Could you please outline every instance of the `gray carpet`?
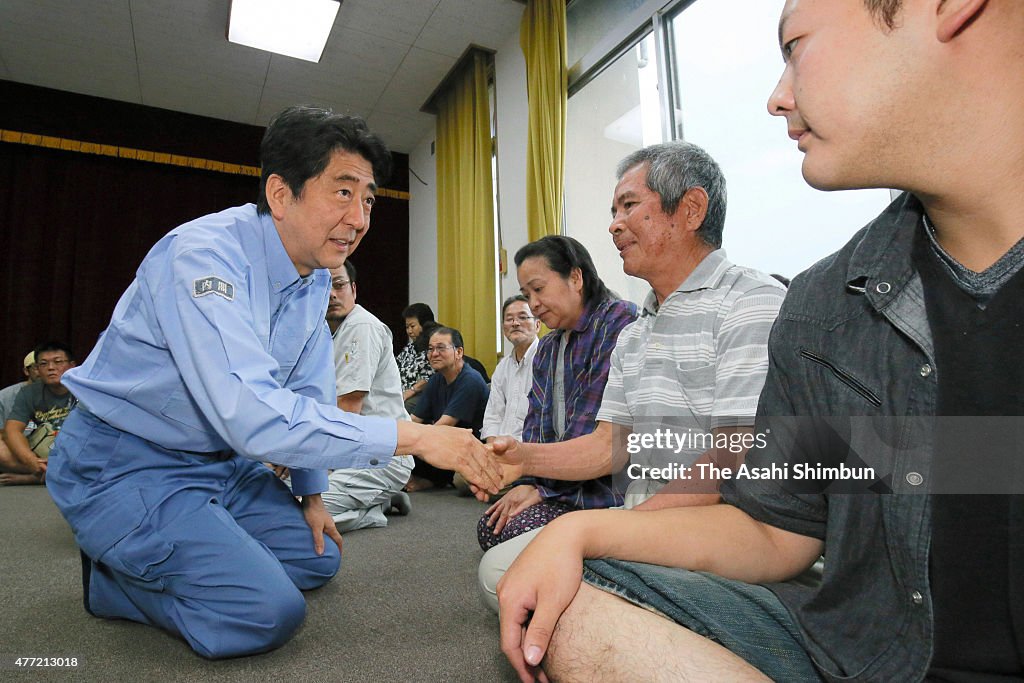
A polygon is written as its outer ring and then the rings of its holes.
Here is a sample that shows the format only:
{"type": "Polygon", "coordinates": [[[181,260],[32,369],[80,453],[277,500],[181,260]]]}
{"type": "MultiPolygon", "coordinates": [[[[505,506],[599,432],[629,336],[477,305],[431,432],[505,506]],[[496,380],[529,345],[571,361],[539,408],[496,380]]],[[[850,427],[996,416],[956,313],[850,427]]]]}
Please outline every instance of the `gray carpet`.
{"type": "Polygon", "coordinates": [[[273,653],[213,663],[196,656],[184,642],[157,629],[125,621],[109,621],[92,618],[82,609],[79,555],[71,534],[42,486],[0,488],[0,582],[0,680],[13,680],[13,661],[16,656],[79,657],[78,669],[51,672],[60,680],[219,681],[515,681],[516,676],[499,651],[497,619],[482,606],[476,593],[476,566],[481,553],[475,540],[475,524],[484,507],[473,499],[457,498],[452,490],[415,493],[410,517],[392,517],[388,528],[356,531],[345,535],[342,567],[337,577],[324,588],[306,594],[308,606],[307,619],[293,640],[273,653]]]}

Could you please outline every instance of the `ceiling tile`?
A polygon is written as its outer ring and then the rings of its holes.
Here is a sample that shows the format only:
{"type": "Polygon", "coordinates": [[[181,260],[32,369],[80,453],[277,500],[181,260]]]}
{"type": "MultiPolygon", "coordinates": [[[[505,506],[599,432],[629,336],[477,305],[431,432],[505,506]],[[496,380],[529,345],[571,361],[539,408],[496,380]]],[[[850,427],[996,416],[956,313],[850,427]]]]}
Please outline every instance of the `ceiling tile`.
{"type": "Polygon", "coordinates": [[[11,79],[40,86],[132,102],[139,102],[138,78],[133,54],[111,47],[85,50],[79,45],[60,43],[40,43],[29,36],[2,37],[4,48],[4,61],[11,79]]]}
{"type": "Polygon", "coordinates": [[[415,44],[416,47],[459,57],[468,45],[474,43],[483,47],[494,49],[505,43],[509,36],[517,34],[523,6],[511,0],[498,1],[492,0],[486,3],[491,11],[481,12],[480,3],[469,0],[442,0],[437,10],[428,20],[415,44]]]}
{"type": "Polygon", "coordinates": [[[377,102],[376,107],[390,113],[412,115],[418,111],[457,62],[456,57],[413,48],[408,55],[377,102]]]}
{"type": "Polygon", "coordinates": [[[202,7],[190,7],[196,3],[190,1],[182,7],[182,15],[175,17],[167,13],[166,7],[148,5],[132,10],[140,69],[144,65],[165,66],[180,70],[191,70],[197,73],[219,74],[225,79],[240,81],[262,87],[271,57],[271,53],[228,42],[225,36],[225,12],[212,11],[211,7],[220,3],[202,3],[202,7]]]}
{"type": "Polygon", "coordinates": [[[350,68],[355,65],[362,69],[389,75],[400,65],[409,49],[409,44],[390,38],[385,38],[345,27],[339,28],[337,23],[324,50],[321,64],[344,66],[350,68]]]}
{"type": "Polygon", "coordinates": [[[284,57],[275,56],[272,60],[266,79],[266,89],[284,90],[297,95],[307,95],[303,101],[312,102],[340,101],[349,102],[364,102],[368,108],[376,101],[389,79],[388,74],[377,74],[356,69],[323,69],[314,64],[284,57]]]}
{"type": "Polygon", "coordinates": [[[245,83],[225,78],[218,74],[207,74],[165,65],[140,65],[140,76],[143,104],[178,111],[187,111],[195,114],[250,124],[255,117],[258,107],[260,90],[245,83]]]}
{"type": "Polygon", "coordinates": [[[439,0],[344,0],[335,26],[339,24],[347,28],[409,45],[413,44],[426,22],[434,11],[439,0]]]}
{"type": "Polygon", "coordinates": [[[3,0],[0,4],[0,27],[20,35],[44,35],[49,39],[75,43],[80,41],[118,43],[130,46],[131,36],[131,23],[128,5],[124,0],[96,0],[70,3],[58,0],[3,0]]]}
{"type": "Polygon", "coordinates": [[[520,21],[525,5],[514,0],[440,0],[437,9],[427,24],[436,26],[439,22],[458,21],[470,24],[498,36],[506,37],[518,33],[520,21]]]}
{"type": "Polygon", "coordinates": [[[356,115],[365,117],[369,111],[369,107],[359,102],[326,95],[319,97],[310,97],[307,91],[301,90],[292,90],[285,88],[268,88],[263,91],[254,123],[258,125],[265,125],[273,115],[287,107],[300,104],[309,104],[327,107],[338,113],[356,115]]]}

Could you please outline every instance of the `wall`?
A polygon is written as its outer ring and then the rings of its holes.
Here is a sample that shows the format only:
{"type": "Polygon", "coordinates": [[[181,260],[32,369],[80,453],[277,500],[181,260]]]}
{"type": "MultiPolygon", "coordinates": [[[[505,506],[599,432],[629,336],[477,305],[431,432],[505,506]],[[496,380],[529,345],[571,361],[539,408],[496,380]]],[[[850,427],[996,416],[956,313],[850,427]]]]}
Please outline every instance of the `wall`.
{"type": "Polygon", "coordinates": [[[508,257],[508,273],[500,279],[500,301],[520,291],[513,260],[515,252],[528,242],[526,210],[526,160],[528,125],[528,112],[525,58],[522,52],[517,33],[497,53],[495,61],[495,75],[498,122],[497,131],[498,178],[500,227],[508,257]]]}
{"type": "Polygon", "coordinates": [[[436,313],[438,302],[437,263],[437,210],[436,159],[432,150],[435,139],[431,136],[421,141],[409,154],[409,188],[410,192],[409,211],[409,270],[408,303],[418,302],[427,303],[436,313]]]}

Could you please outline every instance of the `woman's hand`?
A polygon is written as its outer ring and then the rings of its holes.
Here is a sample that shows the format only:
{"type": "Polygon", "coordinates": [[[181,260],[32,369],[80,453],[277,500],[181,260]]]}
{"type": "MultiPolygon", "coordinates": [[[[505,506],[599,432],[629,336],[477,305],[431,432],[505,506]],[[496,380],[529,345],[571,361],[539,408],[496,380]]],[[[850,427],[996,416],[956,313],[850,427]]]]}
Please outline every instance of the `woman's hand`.
{"type": "Polygon", "coordinates": [[[500,534],[510,519],[519,514],[529,507],[542,501],[539,491],[534,485],[524,484],[512,489],[485,511],[485,515],[489,515],[487,525],[492,528],[492,533],[496,535],[500,534]]]}

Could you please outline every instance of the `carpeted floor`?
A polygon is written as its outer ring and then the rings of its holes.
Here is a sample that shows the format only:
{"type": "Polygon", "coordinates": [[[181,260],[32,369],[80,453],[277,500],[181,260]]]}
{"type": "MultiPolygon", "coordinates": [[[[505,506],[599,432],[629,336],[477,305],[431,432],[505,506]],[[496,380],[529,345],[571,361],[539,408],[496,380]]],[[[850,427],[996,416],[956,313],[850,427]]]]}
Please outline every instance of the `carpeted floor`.
{"type": "Polygon", "coordinates": [[[475,539],[475,523],[485,506],[472,499],[457,498],[451,490],[412,494],[413,510],[409,517],[392,517],[388,528],[363,530],[345,535],[342,567],[337,577],[323,588],[307,594],[308,612],[304,625],[293,640],[273,653],[212,663],[195,655],[184,642],[151,627],[124,621],[107,621],[90,617],[82,608],[79,554],[69,529],[41,486],[0,488],[0,625],[0,680],[21,680],[13,661],[17,657],[78,657],[78,668],[52,672],[51,679],[85,681],[268,681],[515,681],[516,677],[499,650],[497,619],[480,604],[476,589],[476,566],[481,554],[475,539]]]}

